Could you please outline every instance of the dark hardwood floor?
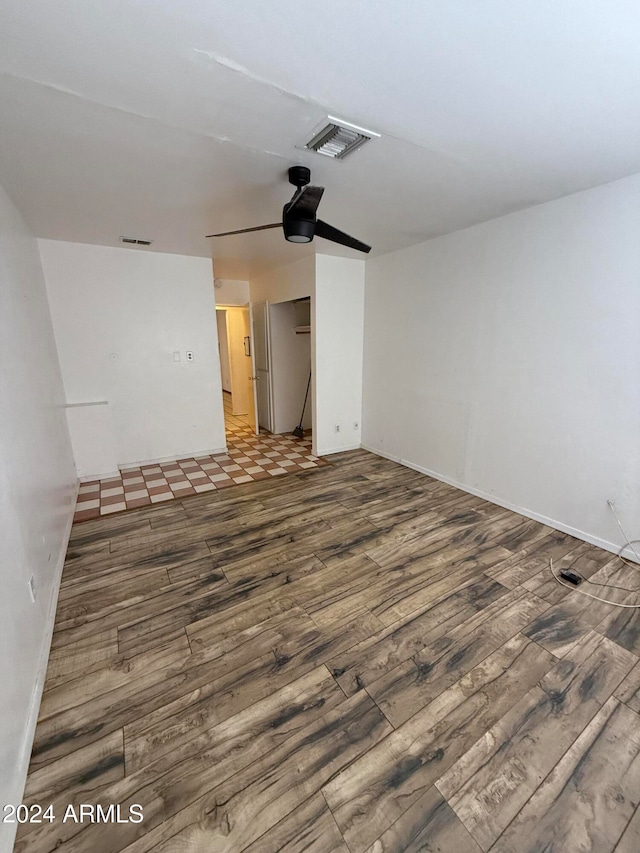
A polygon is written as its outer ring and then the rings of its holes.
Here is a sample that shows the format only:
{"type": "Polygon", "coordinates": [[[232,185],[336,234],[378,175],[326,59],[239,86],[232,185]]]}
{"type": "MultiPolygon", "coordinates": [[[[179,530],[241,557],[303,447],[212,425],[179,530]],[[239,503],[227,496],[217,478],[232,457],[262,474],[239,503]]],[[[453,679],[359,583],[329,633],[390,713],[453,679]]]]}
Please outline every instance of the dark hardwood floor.
{"type": "MultiPolygon", "coordinates": [[[[437,853],[639,853],[640,843],[640,612],[596,602],[561,587],[549,575],[549,556],[559,568],[574,565],[587,577],[630,589],[640,587],[640,572],[599,549],[362,450],[329,458],[332,466],[75,525],[65,566],[47,677],[24,802],[53,806],[55,822],[21,826],[15,851],[81,853],[241,853],[437,853]],[[63,817],[68,805],[119,807],[121,823],[63,817]],[[132,803],[143,808],[143,822],[127,822],[132,803]]],[[[627,590],[613,589],[602,592],[617,601],[640,600],[627,590]]]]}

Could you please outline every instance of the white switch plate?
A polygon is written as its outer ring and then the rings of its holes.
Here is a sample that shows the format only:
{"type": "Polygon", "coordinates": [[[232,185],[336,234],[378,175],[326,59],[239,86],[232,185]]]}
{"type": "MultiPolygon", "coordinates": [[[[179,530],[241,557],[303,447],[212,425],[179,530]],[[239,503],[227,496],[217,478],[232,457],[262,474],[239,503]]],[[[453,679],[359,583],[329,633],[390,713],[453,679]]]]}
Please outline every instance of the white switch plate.
{"type": "Polygon", "coordinates": [[[173,361],[176,362],[180,362],[181,360],[181,356],[180,351],[174,351],[173,354],[173,361]]]}

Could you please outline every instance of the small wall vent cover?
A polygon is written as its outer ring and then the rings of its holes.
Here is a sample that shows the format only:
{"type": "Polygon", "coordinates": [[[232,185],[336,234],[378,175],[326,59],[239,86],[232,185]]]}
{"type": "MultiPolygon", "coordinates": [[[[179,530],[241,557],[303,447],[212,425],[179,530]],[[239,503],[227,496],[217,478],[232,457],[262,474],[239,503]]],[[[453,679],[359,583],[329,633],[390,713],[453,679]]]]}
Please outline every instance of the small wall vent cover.
{"type": "Polygon", "coordinates": [[[121,243],[147,246],[151,245],[153,241],[123,236],[121,236],[120,239],[121,243]]]}
{"type": "Polygon", "coordinates": [[[351,153],[373,138],[379,138],[380,134],[357,126],[336,118],[329,116],[329,123],[312,138],[305,146],[308,150],[313,150],[320,154],[337,159],[343,159],[351,153]]]}

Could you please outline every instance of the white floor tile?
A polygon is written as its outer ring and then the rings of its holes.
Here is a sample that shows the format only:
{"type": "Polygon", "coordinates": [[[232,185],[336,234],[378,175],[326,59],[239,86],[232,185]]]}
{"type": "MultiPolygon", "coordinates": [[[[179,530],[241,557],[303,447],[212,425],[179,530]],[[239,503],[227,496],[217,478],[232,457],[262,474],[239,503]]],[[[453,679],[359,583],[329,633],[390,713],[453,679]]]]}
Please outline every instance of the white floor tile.
{"type": "Polygon", "coordinates": [[[101,491],[101,498],[112,497],[112,496],[124,494],[124,486],[118,486],[101,491]]]}
{"type": "Polygon", "coordinates": [[[121,511],[126,509],[126,505],[123,501],[122,503],[113,504],[106,506],[102,506],[100,510],[100,514],[103,515],[110,514],[116,512],[121,511]]]}
{"type": "Polygon", "coordinates": [[[146,489],[144,490],[139,490],[125,493],[125,497],[126,501],[136,500],[137,499],[147,497],[148,493],[146,489]]]}

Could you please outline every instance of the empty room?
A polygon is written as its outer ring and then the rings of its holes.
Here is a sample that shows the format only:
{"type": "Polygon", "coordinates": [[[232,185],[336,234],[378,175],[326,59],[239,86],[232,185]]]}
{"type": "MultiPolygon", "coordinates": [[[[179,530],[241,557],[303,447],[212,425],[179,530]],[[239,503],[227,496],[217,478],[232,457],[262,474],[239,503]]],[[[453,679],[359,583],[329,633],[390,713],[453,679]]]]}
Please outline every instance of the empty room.
{"type": "Polygon", "coordinates": [[[0,853],[639,853],[640,842],[640,7],[630,0],[448,0],[328,0],[321,4],[274,0],[115,0],[0,1],[0,853]]]}

